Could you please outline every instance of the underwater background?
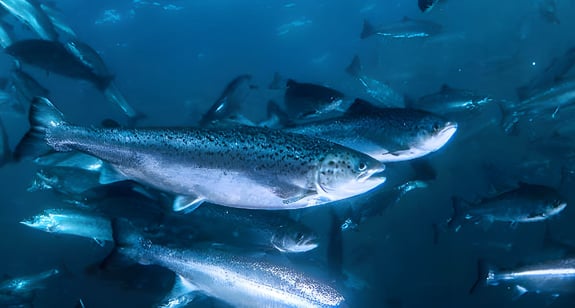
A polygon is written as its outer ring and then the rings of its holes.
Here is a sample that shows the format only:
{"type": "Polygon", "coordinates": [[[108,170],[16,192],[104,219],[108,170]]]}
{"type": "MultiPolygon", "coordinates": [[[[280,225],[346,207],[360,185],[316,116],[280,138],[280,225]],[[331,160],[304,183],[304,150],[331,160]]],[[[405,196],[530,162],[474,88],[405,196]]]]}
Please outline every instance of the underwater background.
{"type": "MultiPolygon", "coordinates": [[[[261,86],[244,101],[245,116],[263,120],[267,101],[279,94],[267,88],[275,72],[296,80],[325,85],[355,97],[369,98],[360,83],[344,71],[355,54],[360,56],[365,74],[387,83],[404,96],[414,98],[437,91],[445,84],[482,93],[504,103],[517,101],[516,90],[542,71],[553,59],[575,45],[575,0],[556,0],[558,25],[540,17],[539,0],[519,1],[441,1],[430,12],[422,13],[413,0],[381,1],[182,1],[96,1],[60,0],[54,4],[79,37],[100,53],[130,105],[147,116],[138,123],[143,126],[193,126],[213,103],[230,80],[241,74],[252,74],[252,82],[261,86]],[[359,38],[364,20],[382,24],[401,20],[405,16],[441,23],[442,34],[424,39],[359,38]]],[[[523,181],[556,187],[569,203],[564,212],[546,222],[557,237],[575,241],[573,179],[563,177],[565,151],[575,151],[575,143],[543,153],[533,142],[532,131],[548,128],[550,122],[536,123],[514,135],[505,134],[500,125],[502,113],[496,108],[468,117],[447,146],[427,157],[438,176],[427,188],[415,190],[360,226],[358,232],[343,232],[343,268],[358,281],[345,293],[349,307],[484,307],[488,305],[511,307],[572,307],[575,298],[567,293],[555,298],[531,293],[516,299],[504,288],[484,287],[469,295],[469,290],[477,278],[477,260],[490,259],[503,268],[529,263],[542,251],[546,223],[510,225],[497,223],[487,227],[467,225],[458,232],[441,232],[437,241],[434,226],[452,217],[452,195],[475,199],[488,195],[500,186],[523,181]],[[543,166],[535,163],[552,160],[543,166]]],[[[111,250],[86,239],[38,232],[18,222],[47,208],[60,207],[62,200],[50,192],[27,192],[37,166],[28,160],[0,167],[0,272],[12,276],[25,275],[64,265],[69,273],[49,283],[35,295],[34,307],[70,307],[81,298],[86,307],[145,307],[155,304],[170,288],[170,281],[142,282],[145,287],[125,286],[119,278],[110,279],[85,273],[85,268],[101,261],[111,250]]],[[[71,122],[89,126],[108,118],[125,121],[119,109],[90,84],[23,66],[50,91],[51,98],[71,122]]],[[[386,202],[375,193],[356,199],[298,211],[297,216],[327,241],[329,230],[329,209],[350,202],[369,203],[386,202]]],[[[26,115],[4,112],[0,116],[8,133],[10,144],[13,148],[29,127],[26,115]]],[[[14,63],[9,55],[0,55],[0,72],[9,73],[14,63]]],[[[403,163],[389,164],[388,181],[393,182],[393,172],[401,173],[403,163]]],[[[25,26],[15,25],[19,38],[34,37],[25,26]]],[[[226,305],[202,298],[189,306],[226,305]]],[[[326,254],[326,246],[320,244],[317,255],[326,254]]],[[[295,258],[305,264],[306,255],[295,258]]]]}

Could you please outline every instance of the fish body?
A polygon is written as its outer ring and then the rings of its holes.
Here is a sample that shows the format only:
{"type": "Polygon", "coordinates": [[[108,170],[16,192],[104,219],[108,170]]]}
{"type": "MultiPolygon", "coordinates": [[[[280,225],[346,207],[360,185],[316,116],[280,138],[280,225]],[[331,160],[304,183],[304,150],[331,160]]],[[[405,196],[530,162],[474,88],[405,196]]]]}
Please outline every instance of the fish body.
{"type": "Polygon", "coordinates": [[[273,213],[221,207],[206,205],[197,209],[186,218],[194,230],[207,234],[210,239],[216,242],[222,242],[238,246],[253,245],[275,249],[281,252],[296,253],[306,252],[314,249],[318,246],[316,234],[306,226],[278,213],[273,213]]]}
{"type": "Polygon", "coordinates": [[[18,41],[7,47],[6,52],[17,59],[29,64],[51,72],[72,78],[86,80],[92,83],[100,90],[105,90],[108,86],[113,78],[113,76],[104,76],[98,75],[96,71],[85,63],[75,55],[70,52],[65,46],[58,42],[43,40],[30,39],[18,41]]]}
{"type": "Polygon", "coordinates": [[[344,115],[340,117],[316,121],[285,129],[286,131],[325,139],[362,152],[382,162],[391,162],[409,160],[417,158],[438,150],[449,141],[457,129],[457,124],[446,120],[441,117],[426,112],[413,109],[393,108],[378,108],[362,100],[357,100],[344,115]]]}
{"type": "Polygon", "coordinates": [[[480,261],[478,265],[478,279],[470,291],[474,292],[477,287],[481,285],[492,286],[506,286],[514,289],[516,297],[529,293],[550,294],[548,295],[558,296],[562,294],[571,294],[575,292],[575,259],[571,258],[551,260],[508,270],[501,270],[480,261]]]}
{"type": "Polygon", "coordinates": [[[46,209],[40,214],[36,215],[29,219],[22,220],[20,223],[32,228],[40,230],[48,233],[65,234],[94,239],[98,242],[103,241],[113,241],[111,223],[109,219],[77,210],[67,209],[46,209]]]}
{"type": "Polygon", "coordinates": [[[287,88],[284,97],[284,101],[289,117],[295,120],[307,119],[317,117],[327,113],[345,110],[344,103],[344,94],[336,90],[320,85],[309,83],[304,83],[298,82],[292,79],[288,79],[286,83],[287,88]]]}
{"type": "Polygon", "coordinates": [[[258,209],[292,209],[318,205],[351,197],[373,189],[385,181],[385,177],[373,176],[385,169],[382,164],[369,156],[327,141],[277,130],[254,127],[204,129],[200,128],[146,128],[137,129],[115,128],[90,128],[71,125],[65,122],[61,113],[47,99],[37,98],[32,105],[30,116],[32,128],[19,145],[17,151],[20,157],[37,153],[43,141],[56,151],[80,151],[106,161],[112,167],[100,177],[102,183],[128,179],[177,195],[175,206],[178,210],[206,201],[225,206],[258,209]]]}
{"type": "Polygon", "coordinates": [[[518,88],[517,93],[520,100],[524,100],[538,93],[551,88],[569,72],[575,64],[575,47],[573,47],[568,49],[565,53],[560,56],[554,58],[548,66],[540,73],[535,76],[525,85],[518,88]]]}
{"type": "Polygon", "coordinates": [[[43,39],[46,40],[57,41],[58,37],[58,33],[56,32],[55,28],[47,14],[42,9],[40,4],[35,0],[1,0],[0,3],[5,9],[32,29],[43,39]]]}
{"type": "Polygon", "coordinates": [[[439,1],[440,0],[418,0],[418,8],[424,13],[431,11],[439,1]]]}
{"type": "Polygon", "coordinates": [[[5,48],[11,45],[14,41],[13,27],[5,22],[4,21],[0,21],[0,47],[5,48]]]}
{"type": "Polygon", "coordinates": [[[226,86],[220,96],[207,112],[202,117],[199,123],[199,126],[206,127],[205,126],[224,123],[231,120],[238,122],[243,118],[240,114],[242,104],[246,99],[250,92],[251,88],[251,82],[252,76],[248,74],[244,74],[236,77],[226,86]]]}
{"type": "Polygon", "coordinates": [[[17,92],[19,92],[26,100],[28,102],[32,101],[33,98],[37,96],[47,97],[49,95],[50,91],[43,86],[34,78],[31,75],[20,69],[16,69],[11,72],[10,79],[12,84],[17,92]]]}
{"type": "Polygon", "coordinates": [[[61,13],[57,9],[52,7],[49,5],[43,3],[39,5],[42,9],[50,19],[54,27],[63,33],[64,33],[70,38],[76,38],[76,34],[74,30],[65,22],[63,17],[61,13]]]}
{"type": "Polygon", "coordinates": [[[453,88],[447,85],[443,85],[439,92],[423,96],[409,105],[410,108],[414,108],[424,110],[438,114],[445,115],[455,113],[471,113],[478,112],[486,104],[491,102],[493,100],[488,97],[477,94],[474,91],[453,88]]]}
{"type": "Polygon", "coordinates": [[[62,272],[58,269],[51,269],[46,271],[31,275],[8,279],[0,282],[0,294],[5,294],[22,295],[33,292],[35,290],[43,288],[46,280],[50,278],[60,274],[62,272]]]}
{"type": "Polygon", "coordinates": [[[355,55],[350,64],[346,69],[346,72],[358,80],[367,94],[377,101],[382,107],[396,107],[398,108],[405,107],[405,101],[404,96],[399,93],[386,83],[375,79],[363,74],[363,70],[359,56],[355,55]]]}
{"type": "Polygon", "coordinates": [[[562,110],[572,106],[575,101],[575,79],[566,79],[554,84],[551,88],[542,91],[522,101],[505,107],[503,127],[506,132],[510,132],[521,119],[532,120],[538,118],[551,120],[556,119],[562,110]]]}
{"type": "Polygon", "coordinates": [[[431,21],[415,19],[404,17],[401,21],[378,27],[374,26],[368,20],[364,20],[363,28],[359,38],[364,39],[375,35],[397,39],[408,39],[426,37],[434,35],[440,32],[442,28],[441,25],[431,21]]]}
{"type": "Polygon", "coordinates": [[[113,225],[114,231],[114,238],[118,248],[118,252],[142,264],[154,264],[169,269],[177,274],[180,280],[180,288],[173,287],[179,290],[178,298],[186,298],[186,293],[197,291],[223,301],[236,307],[334,307],[340,305],[344,300],[343,296],[330,286],[307,276],[291,268],[275,264],[269,261],[255,258],[250,258],[220,245],[196,246],[185,249],[170,248],[156,244],[140,235],[118,221],[113,225]]]}
{"type": "Polygon", "coordinates": [[[567,205],[567,204],[555,189],[545,186],[521,183],[519,187],[517,188],[492,197],[486,198],[470,206],[465,206],[462,200],[455,198],[453,199],[454,212],[453,216],[448,223],[448,227],[457,231],[464,221],[478,222],[483,221],[489,223],[497,221],[500,222],[506,222],[514,224],[519,223],[525,223],[542,221],[561,213],[567,205]]]}

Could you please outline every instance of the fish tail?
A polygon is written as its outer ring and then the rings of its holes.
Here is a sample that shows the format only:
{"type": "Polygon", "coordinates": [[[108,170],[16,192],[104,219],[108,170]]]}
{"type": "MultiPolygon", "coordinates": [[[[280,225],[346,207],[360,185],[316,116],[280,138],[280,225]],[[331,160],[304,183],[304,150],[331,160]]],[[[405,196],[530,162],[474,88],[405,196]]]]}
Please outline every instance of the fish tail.
{"type": "Polygon", "coordinates": [[[362,71],[362,67],[360,59],[358,55],[355,55],[352,60],[350,64],[346,67],[345,72],[354,77],[358,77],[360,76],[362,71]]]}
{"type": "Polygon", "coordinates": [[[115,245],[115,249],[120,248],[135,248],[138,244],[143,242],[143,237],[135,227],[128,221],[124,219],[113,219],[111,223],[112,229],[112,237],[115,245]]]}
{"type": "Polygon", "coordinates": [[[476,280],[472,286],[469,291],[470,294],[473,294],[476,290],[479,287],[487,284],[487,279],[491,276],[493,276],[495,272],[495,268],[484,260],[480,259],[477,263],[477,278],[476,280]]]}
{"type": "Polygon", "coordinates": [[[267,127],[274,127],[278,126],[283,128],[286,127],[294,126],[294,124],[287,113],[274,101],[270,99],[267,106],[267,116],[268,118],[264,124],[260,124],[267,127]]]}
{"type": "Polygon", "coordinates": [[[362,39],[364,39],[371,36],[375,33],[375,27],[366,19],[365,18],[363,25],[362,31],[360,37],[362,39]]]}
{"type": "Polygon", "coordinates": [[[49,148],[46,142],[46,136],[52,128],[68,125],[64,118],[63,114],[46,98],[42,97],[35,97],[31,103],[29,114],[30,129],[16,147],[14,154],[14,157],[17,161],[25,157],[35,157],[47,152],[49,148]]]}
{"type": "Polygon", "coordinates": [[[451,230],[457,232],[461,226],[465,218],[466,207],[467,207],[462,199],[454,196],[452,199],[453,213],[447,224],[447,227],[451,230]]]}

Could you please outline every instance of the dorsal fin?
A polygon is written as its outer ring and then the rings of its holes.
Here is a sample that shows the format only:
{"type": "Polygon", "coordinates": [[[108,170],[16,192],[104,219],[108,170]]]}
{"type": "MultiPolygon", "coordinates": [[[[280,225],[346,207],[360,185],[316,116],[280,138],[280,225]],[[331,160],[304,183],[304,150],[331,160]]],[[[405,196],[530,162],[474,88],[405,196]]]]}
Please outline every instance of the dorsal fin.
{"type": "Polygon", "coordinates": [[[375,34],[376,31],[374,26],[366,19],[364,19],[363,27],[360,36],[361,39],[364,39],[374,34],[375,34]]]}
{"type": "Polygon", "coordinates": [[[440,87],[440,92],[443,93],[451,92],[453,89],[452,87],[447,84],[442,84],[441,89],[440,87]]]}
{"type": "Polygon", "coordinates": [[[352,115],[369,114],[375,112],[379,112],[381,109],[375,106],[369,102],[365,100],[357,98],[353,103],[347,110],[345,114],[346,115],[352,115]]]}
{"type": "Polygon", "coordinates": [[[296,86],[298,83],[298,82],[292,79],[288,79],[286,82],[286,87],[296,86]]]}

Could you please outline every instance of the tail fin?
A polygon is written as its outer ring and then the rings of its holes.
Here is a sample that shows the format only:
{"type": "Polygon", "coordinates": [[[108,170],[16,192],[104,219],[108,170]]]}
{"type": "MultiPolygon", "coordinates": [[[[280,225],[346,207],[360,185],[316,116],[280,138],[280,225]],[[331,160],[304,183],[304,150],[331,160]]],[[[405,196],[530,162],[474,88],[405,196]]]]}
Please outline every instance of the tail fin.
{"type": "Polygon", "coordinates": [[[472,286],[469,291],[470,294],[473,294],[477,288],[483,285],[486,285],[487,281],[486,281],[489,277],[493,275],[494,271],[495,271],[493,267],[483,260],[479,259],[477,265],[477,278],[473,285],[472,286]]]}
{"type": "Polygon", "coordinates": [[[128,220],[122,219],[113,219],[111,223],[112,227],[112,237],[114,242],[115,248],[128,248],[133,247],[143,239],[142,235],[138,231],[128,220]]]}
{"type": "Polygon", "coordinates": [[[346,67],[345,72],[354,77],[358,77],[360,76],[362,71],[362,67],[359,56],[357,55],[355,55],[350,64],[346,67]]]}
{"type": "Polygon", "coordinates": [[[376,31],[375,32],[375,27],[367,20],[365,19],[363,24],[363,28],[361,33],[360,36],[361,39],[364,39],[373,35],[376,31]]]}
{"type": "Polygon", "coordinates": [[[271,127],[277,127],[284,128],[289,127],[294,125],[293,121],[290,119],[288,114],[274,101],[270,100],[267,106],[267,115],[268,119],[262,124],[262,126],[271,127]]]}
{"type": "Polygon", "coordinates": [[[46,152],[49,148],[45,142],[46,133],[52,128],[67,125],[62,114],[47,98],[41,97],[36,97],[32,100],[29,115],[30,129],[16,147],[14,157],[17,161],[24,157],[37,156],[46,152]]]}
{"type": "Polygon", "coordinates": [[[465,218],[466,213],[466,209],[467,207],[462,199],[454,196],[452,199],[453,212],[452,216],[449,221],[448,220],[447,227],[451,230],[457,232],[460,228],[465,218]]]}

